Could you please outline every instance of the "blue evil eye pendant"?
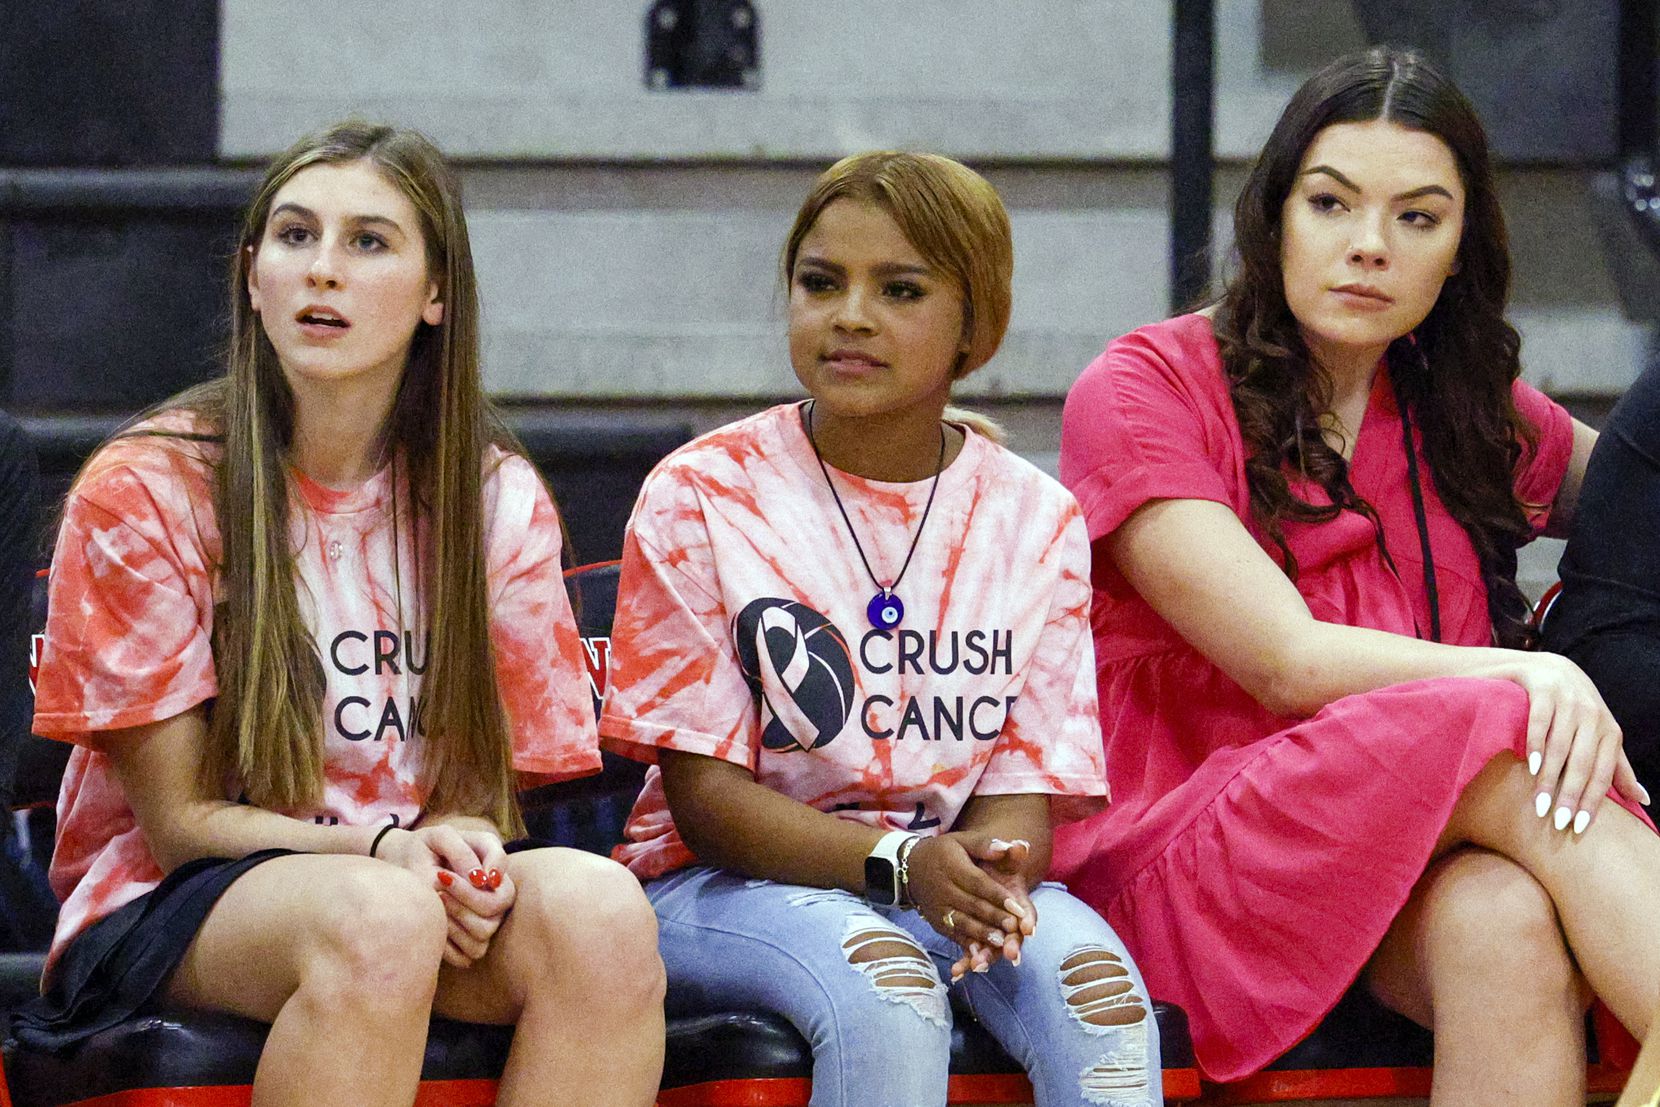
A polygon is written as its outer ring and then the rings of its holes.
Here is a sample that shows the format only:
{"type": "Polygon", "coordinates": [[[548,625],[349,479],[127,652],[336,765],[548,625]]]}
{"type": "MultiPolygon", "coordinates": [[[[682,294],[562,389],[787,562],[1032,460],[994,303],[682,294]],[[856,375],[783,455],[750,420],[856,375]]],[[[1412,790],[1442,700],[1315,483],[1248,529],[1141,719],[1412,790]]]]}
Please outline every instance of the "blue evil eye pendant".
{"type": "Polygon", "coordinates": [[[867,618],[873,627],[880,630],[891,630],[900,624],[904,616],[904,606],[898,596],[886,589],[874,595],[867,606],[867,618]]]}

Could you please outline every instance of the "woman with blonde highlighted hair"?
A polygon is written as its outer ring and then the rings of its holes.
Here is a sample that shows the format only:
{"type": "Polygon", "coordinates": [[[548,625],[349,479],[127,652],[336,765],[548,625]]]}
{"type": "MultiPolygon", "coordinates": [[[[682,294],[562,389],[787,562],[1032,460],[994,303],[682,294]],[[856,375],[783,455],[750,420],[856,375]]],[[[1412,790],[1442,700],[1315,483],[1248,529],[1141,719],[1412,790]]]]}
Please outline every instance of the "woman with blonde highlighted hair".
{"type": "Polygon", "coordinates": [[[518,1026],[497,1102],[652,1103],[663,1059],[662,974],[651,911],[636,882],[620,865],[571,850],[520,848],[515,782],[580,776],[599,767],[590,700],[560,569],[561,529],[547,489],[493,416],[479,386],[477,294],[458,182],[434,146],[415,132],[350,121],[299,142],[271,165],[248,211],[233,265],[232,332],[227,376],[167,401],[97,451],[71,489],[56,550],[34,730],[75,744],[63,785],[53,883],[64,903],[41,1000],[17,1016],[16,1035],[34,1048],[59,1049],[162,1002],[237,1014],[272,1023],[252,1092],[256,1104],[409,1105],[415,1098],[430,1015],[518,1026]]]}
{"type": "Polygon", "coordinates": [[[1039,1105],[1160,1102],[1158,1038],[1146,993],[1124,948],[1100,918],[1057,886],[1043,883],[1052,823],[1098,810],[1107,802],[1089,656],[1087,543],[1078,506],[1056,483],[997,444],[990,423],[948,407],[952,385],[992,357],[1008,324],[1013,257],[1008,219],[993,187],[961,164],[935,155],[877,152],[844,159],[821,175],[799,213],[784,250],[791,364],[809,396],[707,434],[666,459],[645,482],[626,538],[601,739],[619,752],[655,762],[616,855],[640,876],[658,913],[672,1009],[683,1000],[781,1012],[814,1048],[813,1105],[945,1103],[954,997],[972,1010],[1030,1074],[1039,1105]]]}

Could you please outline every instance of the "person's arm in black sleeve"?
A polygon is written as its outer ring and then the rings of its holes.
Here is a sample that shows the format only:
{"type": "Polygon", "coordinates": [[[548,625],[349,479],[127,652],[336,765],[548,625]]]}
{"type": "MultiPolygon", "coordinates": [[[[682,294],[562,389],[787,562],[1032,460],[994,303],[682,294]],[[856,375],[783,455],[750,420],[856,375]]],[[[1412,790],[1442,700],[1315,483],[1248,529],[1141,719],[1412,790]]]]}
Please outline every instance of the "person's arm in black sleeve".
{"type": "MultiPolygon", "coordinates": [[[[10,806],[19,748],[30,731],[34,697],[28,683],[29,643],[34,630],[31,599],[38,556],[39,476],[34,448],[20,425],[6,413],[0,411],[0,652],[0,754],[0,815],[10,806]]],[[[10,820],[0,820],[0,839],[4,838],[10,820]]]]}
{"type": "Polygon", "coordinates": [[[1572,531],[1559,570],[1563,588],[1543,627],[1545,647],[1569,657],[1591,677],[1624,732],[1625,749],[1641,782],[1656,795],[1660,786],[1660,361],[1653,363],[1627,392],[1610,416],[1588,466],[1572,531]]]}

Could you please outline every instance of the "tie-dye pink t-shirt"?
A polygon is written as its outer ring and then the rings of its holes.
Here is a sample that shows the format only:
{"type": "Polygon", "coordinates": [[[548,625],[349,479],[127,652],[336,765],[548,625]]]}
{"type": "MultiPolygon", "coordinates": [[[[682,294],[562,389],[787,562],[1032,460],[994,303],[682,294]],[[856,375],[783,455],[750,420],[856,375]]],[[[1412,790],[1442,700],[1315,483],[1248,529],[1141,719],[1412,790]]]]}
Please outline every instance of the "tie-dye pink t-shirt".
{"type": "MultiPolygon", "coordinates": [[[[879,827],[933,833],[949,830],[973,794],[1048,793],[1058,821],[1100,810],[1106,794],[1093,674],[1087,541],[1080,509],[1060,485],[1005,449],[974,433],[943,474],[912,561],[897,591],[906,611],[896,630],[874,630],[865,611],[874,589],[804,433],[800,405],[785,404],[706,435],[668,457],[644,483],[625,543],[601,732],[606,747],[649,761],[660,747],[715,757],[747,767],[759,782],[815,808],[879,827]]],[[[899,571],[921,520],[931,481],[888,483],[830,471],[873,571],[886,581],[899,571]]],[[[694,861],[672,823],[655,765],[614,855],[644,879],[694,861]]]]}
{"type": "MultiPolygon", "coordinates": [[[[101,746],[103,732],[168,719],[217,695],[211,644],[220,540],[212,505],[210,464],[219,447],[175,437],[140,436],[117,439],[99,452],[70,495],[52,566],[48,623],[36,697],[35,732],[76,743],[61,787],[51,885],[63,903],[51,961],[87,926],[154,887],[162,876],[101,746]]],[[[325,792],[320,808],[284,813],[326,825],[411,824],[422,814],[418,751],[408,739],[419,726],[421,679],[428,655],[409,535],[402,534],[395,570],[391,466],[353,490],[328,489],[294,472],[291,518],[300,604],[325,671],[325,792]]],[[[560,780],[599,768],[590,695],[560,567],[561,536],[555,508],[527,461],[493,450],[484,487],[489,606],[498,685],[512,725],[515,768],[540,778],[560,780]]],[[[165,414],[155,424],[174,431],[192,426],[187,417],[165,414]]]]}

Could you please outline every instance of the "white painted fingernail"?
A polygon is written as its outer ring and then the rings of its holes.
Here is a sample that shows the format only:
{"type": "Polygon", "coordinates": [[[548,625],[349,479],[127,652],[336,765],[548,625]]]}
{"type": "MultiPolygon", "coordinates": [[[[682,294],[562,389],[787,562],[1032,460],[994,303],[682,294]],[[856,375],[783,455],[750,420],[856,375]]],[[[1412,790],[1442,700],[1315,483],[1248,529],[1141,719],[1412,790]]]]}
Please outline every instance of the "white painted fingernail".
{"type": "Polygon", "coordinates": [[[981,974],[989,972],[990,966],[989,962],[976,963],[973,972],[981,974]]]}
{"type": "Polygon", "coordinates": [[[1021,963],[1021,953],[1017,950],[1015,954],[1011,959],[1011,964],[1015,967],[1019,967],[1021,963]]]}
{"type": "Polygon", "coordinates": [[[1573,826],[1573,830],[1576,835],[1582,835],[1589,824],[1591,817],[1590,812],[1582,810],[1577,813],[1574,819],[1573,826]]]}
{"type": "Polygon", "coordinates": [[[1645,806],[1650,805],[1651,801],[1650,794],[1646,788],[1639,784],[1638,787],[1641,797],[1641,803],[1645,806]]]}
{"type": "Polygon", "coordinates": [[[997,931],[993,931],[988,934],[988,941],[991,946],[1002,946],[1005,940],[1004,935],[997,931]]]}
{"type": "Polygon", "coordinates": [[[1569,824],[1573,817],[1573,812],[1565,806],[1559,806],[1555,812],[1554,821],[1555,828],[1559,831],[1564,830],[1569,824]]]}
{"type": "Polygon", "coordinates": [[[1529,754],[1528,759],[1528,768],[1530,775],[1537,776],[1542,765],[1542,754],[1538,751],[1534,751],[1529,754]]]}
{"type": "Polygon", "coordinates": [[[1537,816],[1544,819],[1549,813],[1552,798],[1549,793],[1542,792],[1537,795],[1535,806],[1537,816]]]}
{"type": "Polygon", "coordinates": [[[1030,848],[1030,842],[1024,839],[1017,838],[1012,841],[1010,845],[1018,845],[1030,848]]]}

